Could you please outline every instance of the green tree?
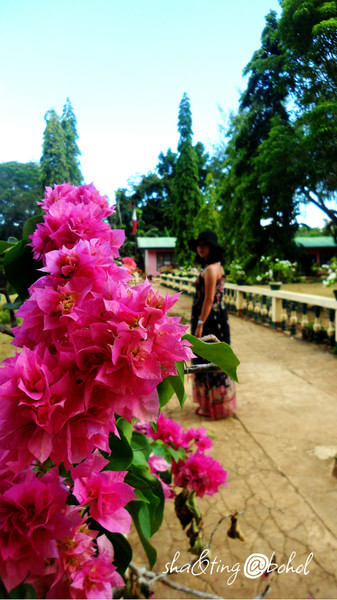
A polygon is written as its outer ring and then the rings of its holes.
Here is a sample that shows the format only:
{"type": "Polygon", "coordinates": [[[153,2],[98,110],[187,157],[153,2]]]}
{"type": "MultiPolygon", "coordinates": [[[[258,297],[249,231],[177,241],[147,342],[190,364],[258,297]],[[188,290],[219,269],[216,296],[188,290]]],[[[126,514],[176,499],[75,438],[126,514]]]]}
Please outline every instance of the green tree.
{"type": "MultiPolygon", "coordinates": [[[[265,170],[261,157],[266,155],[263,151],[264,144],[269,143],[269,136],[276,119],[279,124],[287,125],[289,121],[286,105],[291,79],[287,71],[287,55],[280,43],[276,13],[272,11],[266,16],[266,25],[262,33],[261,48],[255,53],[243,73],[249,76],[247,87],[240,99],[239,113],[231,119],[223,180],[221,185],[223,201],[223,227],[226,246],[229,250],[230,258],[246,258],[250,256],[253,262],[263,254],[272,254],[283,257],[288,250],[296,228],[295,215],[294,188],[287,190],[280,179],[279,184],[264,180],[265,170]]],[[[285,154],[282,167],[286,170],[285,154]]]]}
{"type": "Polygon", "coordinates": [[[178,150],[180,151],[183,144],[189,141],[192,145],[193,130],[192,132],[192,114],[190,105],[190,101],[188,96],[185,92],[179,105],[178,118],[178,131],[180,135],[178,145],[178,150]]]}
{"type": "Polygon", "coordinates": [[[11,236],[21,239],[22,235],[22,228],[25,221],[31,217],[40,213],[37,203],[41,198],[40,181],[40,168],[38,164],[30,162],[30,163],[7,162],[0,164],[0,240],[6,240],[11,236]]]}
{"type": "Polygon", "coordinates": [[[294,96],[297,104],[302,106],[310,106],[313,101],[335,100],[337,88],[337,7],[336,1],[318,0],[282,0],[282,13],[279,25],[281,39],[288,52],[289,68],[292,72],[294,85],[294,96]]]}
{"type": "Polygon", "coordinates": [[[55,184],[61,184],[65,182],[77,185],[83,182],[83,178],[79,168],[78,157],[80,153],[77,144],[76,120],[69,98],[64,106],[62,118],[59,117],[54,109],[48,110],[45,116],[46,125],[43,137],[43,153],[40,161],[41,169],[41,182],[43,189],[47,186],[51,186],[55,184]]]}
{"type": "Polygon", "coordinates": [[[192,259],[192,254],[188,246],[189,239],[194,238],[197,232],[197,217],[202,204],[202,196],[199,187],[198,156],[192,145],[192,120],[190,104],[188,97],[185,92],[179,105],[178,122],[178,131],[180,135],[178,146],[179,153],[176,164],[174,185],[175,195],[174,212],[176,244],[175,255],[177,263],[181,265],[190,264],[192,259]]]}
{"type": "Polygon", "coordinates": [[[131,256],[135,255],[135,236],[132,235],[132,221],[133,203],[135,198],[132,199],[128,194],[126,188],[119,188],[115,193],[115,211],[108,220],[114,229],[124,229],[125,233],[125,241],[120,250],[122,256],[131,256]]]}
{"type": "Polygon", "coordinates": [[[209,155],[206,151],[204,146],[201,142],[197,142],[194,148],[196,155],[198,165],[199,183],[199,188],[202,193],[204,193],[206,189],[207,185],[206,180],[210,170],[209,159],[210,161],[209,155]]]}
{"type": "Polygon", "coordinates": [[[192,254],[188,246],[188,241],[196,236],[197,232],[197,221],[198,215],[202,202],[202,198],[198,183],[199,183],[198,166],[196,154],[189,140],[188,140],[181,146],[181,150],[177,161],[175,181],[175,207],[174,211],[175,223],[175,235],[177,239],[175,251],[175,260],[180,265],[190,264],[192,259],[192,254]]]}
{"type": "Polygon", "coordinates": [[[59,118],[55,110],[51,109],[45,114],[46,127],[43,136],[43,153],[40,161],[41,169],[41,182],[43,189],[47,186],[52,186],[55,184],[61,184],[68,181],[69,173],[67,165],[66,148],[66,135],[59,118]]]}
{"type": "Polygon", "coordinates": [[[66,103],[64,106],[61,120],[61,124],[65,134],[65,148],[66,160],[68,171],[68,182],[74,185],[81,185],[83,181],[83,177],[79,165],[79,155],[81,154],[77,144],[78,135],[76,126],[77,124],[76,118],[69,98],[68,97],[66,103]]]}
{"type": "Polygon", "coordinates": [[[316,0],[307,0],[303,3],[296,0],[283,0],[279,28],[281,39],[288,52],[288,67],[293,79],[292,92],[292,100],[296,108],[296,117],[294,121],[294,130],[300,150],[297,154],[297,196],[301,201],[314,204],[323,211],[330,220],[334,231],[337,232],[337,163],[336,159],[337,125],[337,7],[336,1],[316,0]]]}
{"type": "Polygon", "coordinates": [[[212,174],[208,173],[205,181],[204,202],[198,213],[197,224],[197,228],[198,232],[209,229],[214,231],[221,240],[220,214],[219,211],[217,191],[212,174]]]}
{"type": "Polygon", "coordinates": [[[171,224],[165,217],[166,208],[164,194],[164,182],[156,173],[151,173],[143,177],[135,189],[138,200],[137,206],[142,209],[141,218],[142,216],[141,226],[144,231],[154,228],[157,228],[160,233],[164,233],[164,228],[170,228],[171,224]]]}
{"type": "Polygon", "coordinates": [[[147,236],[149,230],[158,232],[158,235],[169,235],[172,233],[174,220],[173,214],[174,192],[174,179],[176,155],[169,149],[166,154],[160,153],[157,166],[154,173],[142,176],[140,180],[133,187],[133,192],[136,196],[138,209],[141,209],[141,217],[140,228],[147,236]]]}

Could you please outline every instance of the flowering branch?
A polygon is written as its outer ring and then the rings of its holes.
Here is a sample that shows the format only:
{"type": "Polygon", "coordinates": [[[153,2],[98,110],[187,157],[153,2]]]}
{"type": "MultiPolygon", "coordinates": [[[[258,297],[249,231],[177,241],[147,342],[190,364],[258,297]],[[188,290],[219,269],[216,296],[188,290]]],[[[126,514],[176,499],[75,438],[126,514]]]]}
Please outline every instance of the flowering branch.
{"type": "Polygon", "coordinates": [[[112,598],[113,589],[124,585],[123,576],[131,560],[132,552],[126,536],[133,520],[151,567],[156,563],[156,551],[149,540],[162,524],[165,494],[176,494],[175,489],[180,486],[185,506],[190,509],[189,534],[191,551],[197,552],[200,545],[201,524],[194,496],[213,495],[226,481],[226,473],[220,464],[205,453],[211,442],[202,430],[175,431],[179,437],[164,439],[173,430],[159,411],[163,403],[163,387],[168,380],[184,402],[183,363],[193,357],[192,348],[212,362],[235,372],[238,361],[228,350],[217,364],[215,344],[205,344],[186,335],[179,318],[167,316],[179,295],[162,297],[146,282],[131,286],[134,261],[118,263],[119,249],[124,240],[124,231],[112,230],[105,220],[112,212],[107,202],[92,185],[76,187],[64,184],[47,189],[41,205],[44,213],[31,236],[34,259],[42,259],[41,276],[29,289],[29,297],[16,313],[24,322],[14,329],[14,345],[22,350],[4,361],[0,373],[0,575],[7,592],[22,584],[32,584],[38,597],[81,598],[112,598]],[[134,423],[140,421],[158,423],[149,433],[150,439],[132,430],[134,423]],[[165,483],[165,472],[171,469],[171,483],[165,483]]]}

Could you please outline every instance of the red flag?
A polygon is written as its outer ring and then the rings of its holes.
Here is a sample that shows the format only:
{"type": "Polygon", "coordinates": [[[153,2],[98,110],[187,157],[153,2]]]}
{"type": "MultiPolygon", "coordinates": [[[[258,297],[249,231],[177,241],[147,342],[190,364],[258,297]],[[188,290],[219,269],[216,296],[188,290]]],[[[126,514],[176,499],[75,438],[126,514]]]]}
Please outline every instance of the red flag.
{"type": "Polygon", "coordinates": [[[134,235],[136,234],[137,224],[137,219],[136,208],[133,209],[132,218],[132,234],[134,235]]]}

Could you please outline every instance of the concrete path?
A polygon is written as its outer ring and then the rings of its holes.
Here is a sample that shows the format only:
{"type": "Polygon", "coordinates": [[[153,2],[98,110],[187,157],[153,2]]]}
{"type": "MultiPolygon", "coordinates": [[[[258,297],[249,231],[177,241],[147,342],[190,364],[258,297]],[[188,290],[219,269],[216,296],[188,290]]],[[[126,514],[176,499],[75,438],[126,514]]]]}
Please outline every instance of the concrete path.
{"type": "MultiPolygon", "coordinates": [[[[222,517],[239,512],[238,522],[244,541],[227,537],[230,520],[227,516],[215,531],[211,547],[211,560],[217,561],[200,575],[179,572],[169,576],[178,584],[226,598],[254,598],[268,589],[267,598],[337,598],[337,479],[332,476],[334,457],[337,453],[337,358],[316,346],[296,340],[262,326],[231,316],[230,321],[233,348],[241,362],[238,372],[240,383],[237,387],[237,412],[235,418],[219,421],[208,421],[196,416],[190,392],[183,412],[173,398],[165,412],[186,427],[204,426],[215,436],[212,453],[228,471],[229,487],[224,487],[213,498],[204,498],[198,503],[204,516],[205,536],[207,540],[222,517]],[[267,577],[250,578],[254,574],[252,554],[262,554],[270,559],[274,553],[279,572],[267,577]]],[[[164,528],[152,539],[159,552],[159,559],[154,570],[164,572],[166,563],[171,563],[176,553],[181,553],[174,566],[182,566],[191,558],[187,551],[186,537],[175,517],[173,503],[167,502],[164,528]]],[[[156,598],[196,598],[158,583],[155,588],[156,598]]],[[[191,299],[183,294],[173,312],[189,318],[191,299]]],[[[143,561],[140,551],[134,562],[143,561]]]]}

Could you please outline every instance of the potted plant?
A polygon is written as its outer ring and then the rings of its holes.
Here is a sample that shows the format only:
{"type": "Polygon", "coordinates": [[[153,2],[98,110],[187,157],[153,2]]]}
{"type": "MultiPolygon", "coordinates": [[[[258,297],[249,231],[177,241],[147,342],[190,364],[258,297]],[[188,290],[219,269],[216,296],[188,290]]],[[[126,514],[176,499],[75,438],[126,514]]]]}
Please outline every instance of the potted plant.
{"type": "Polygon", "coordinates": [[[269,282],[270,288],[273,290],[279,290],[283,283],[291,282],[295,277],[297,266],[298,263],[283,259],[261,256],[260,263],[261,274],[255,278],[259,281],[269,282]]]}
{"type": "MultiPolygon", "coordinates": [[[[337,257],[333,257],[330,262],[330,263],[326,265],[322,265],[322,268],[326,268],[327,270],[327,274],[326,278],[322,281],[322,284],[326,287],[327,287],[337,286],[337,263],[337,257]]],[[[332,290],[335,296],[335,297],[337,301],[337,288],[332,290]]]]}
{"type": "Polygon", "coordinates": [[[229,280],[239,285],[246,283],[246,275],[245,271],[243,267],[240,263],[233,261],[229,266],[229,280]]]}

